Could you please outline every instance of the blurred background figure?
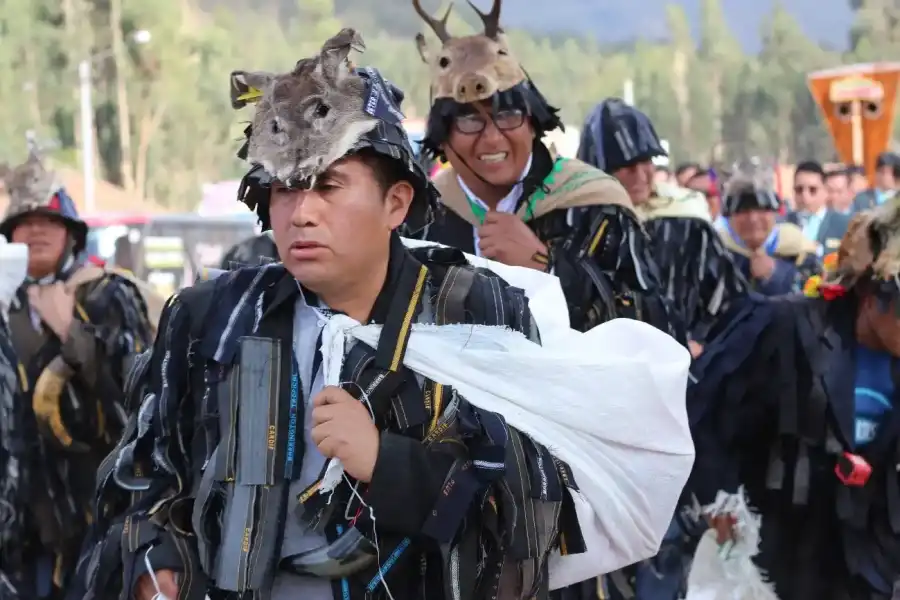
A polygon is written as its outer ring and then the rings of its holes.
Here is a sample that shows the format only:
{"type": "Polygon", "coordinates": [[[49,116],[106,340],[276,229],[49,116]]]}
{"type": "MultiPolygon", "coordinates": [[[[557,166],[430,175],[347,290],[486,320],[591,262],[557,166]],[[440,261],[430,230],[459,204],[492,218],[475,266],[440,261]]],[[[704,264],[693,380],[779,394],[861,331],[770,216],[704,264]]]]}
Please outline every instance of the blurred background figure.
{"type": "Polygon", "coordinates": [[[830,209],[827,204],[828,194],[826,187],[826,176],[821,164],[815,161],[804,161],[797,166],[794,176],[794,190],[795,210],[787,216],[787,221],[800,227],[805,237],[817,244],[817,256],[822,257],[828,253],[836,251],[849,224],[850,217],[846,214],[830,209]]]}
{"type": "Polygon", "coordinates": [[[876,165],[875,180],[874,186],[859,193],[854,199],[853,208],[854,212],[870,209],[883,203],[895,194],[897,187],[897,183],[900,178],[900,155],[893,152],[883,152],[878,157],[876,165]]]}
{"type": "Polygon", "coordinates": [[[827,195],[826,202],[829,209],[842,214],[848,215],[852,213],[854,194],[852,187],[851,176],[850,172],[848,168],[844,167],[828,171],[825,175],[825,184],[827,195]]]}

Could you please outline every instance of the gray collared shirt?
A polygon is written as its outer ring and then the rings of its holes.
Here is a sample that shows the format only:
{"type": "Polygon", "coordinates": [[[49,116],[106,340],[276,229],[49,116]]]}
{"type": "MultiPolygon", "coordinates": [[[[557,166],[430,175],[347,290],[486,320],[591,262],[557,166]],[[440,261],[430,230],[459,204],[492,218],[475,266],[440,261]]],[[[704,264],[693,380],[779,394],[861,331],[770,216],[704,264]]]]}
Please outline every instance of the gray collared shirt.
{"type": "MultiPolygon", "coordinates": [[[[318,340],[327,318],[320,310],[307,304],[302,292],[295,305],[293,329],[293,348],[296,358],[305,405],[304,416],[304,441],[305,445],[300,475],[298,479],[291,483],[289,498],[293,499],[310,485],[315,482],[325,463],[325,459],[311,439],[311,428],[312,399],[324,386],[324,376],[320,361],[316,373],[312,372],[316,353],[320,351],[318,340]]],[[[310,577],[302,577],[279,571],[275,577],[271,600],[333,600],[330,580],[310,577]]],[[[282,557],[317,548],[328,543],[322,535],[304,531],[295,517],[291,506],[289,506],[281,552],[282,557]]]]}

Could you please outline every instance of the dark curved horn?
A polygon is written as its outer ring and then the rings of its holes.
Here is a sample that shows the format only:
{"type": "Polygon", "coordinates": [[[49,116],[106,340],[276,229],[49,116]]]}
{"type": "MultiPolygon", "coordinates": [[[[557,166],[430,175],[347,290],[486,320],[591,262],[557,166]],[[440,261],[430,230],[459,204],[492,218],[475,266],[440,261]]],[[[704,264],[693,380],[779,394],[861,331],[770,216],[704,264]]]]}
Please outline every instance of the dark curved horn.
{"type": "Polygon", "coordinates": [[[413,7],[419,15],[432,29],[442,43],[445,43],[452,38],[447,29],[447,23],[452,7],[452,2],[448,7],[442,19],[435,19],[421,8],[420,0],[413,0],[413,7]]]}
{"type": "Polygon", "coordinates": [[[499,23],[502,0],[493,0],[493,5],[490,12],[486,14],[481,11],[469,0],[466,1],[481,19],[484,25],[484,34],[488,37],[494,39],[502,30],[499,23]]]}

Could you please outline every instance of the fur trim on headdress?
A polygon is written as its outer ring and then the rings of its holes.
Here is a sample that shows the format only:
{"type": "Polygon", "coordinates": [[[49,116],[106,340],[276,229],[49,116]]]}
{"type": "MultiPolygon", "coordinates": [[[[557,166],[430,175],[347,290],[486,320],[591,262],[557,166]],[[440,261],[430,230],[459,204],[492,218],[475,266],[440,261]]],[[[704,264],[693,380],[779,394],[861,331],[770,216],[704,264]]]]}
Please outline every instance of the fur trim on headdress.
{"type": "Polygon", "coordinates": [[[731,177],[724,183],[722,198],[722,212],[726,216],[748,209],[778,210],[781,202],[776,190],[775,171],[754,161],[746,164],[736,165],[731,177]]]}
{"type": "Polygon", "coordinates": [[[11,168],[5,165],[0,169],[0,176],[3,180],[9,199],[6,218],[20,214],[31,210],[48,206],[52,201],[55,195],[62,187],[53,171],[46,169],[41,159],[35,152],[31,152],[25,162],[15,167],[11,168]]]}
{"type": "Polygon", "coordinates": [[[349,66],[348,55],[352,49],[364,50],[363,40],[355,30],[347,28],[325,42],[317,56],[299,60],[291,72],[280,74],[240,71],[233,72],[230,77],[232,105],[236,110],[251,102],[257,104],[249,135],[244,157],[251,163],[262,166],[270,176],[292,186],[308,182],[350,151],[362,136],[376,127],[379,119],[366,112],[366,82],[349,66]]]}
{"type": "Polygon", "coordinates": [[[877,282],[896,286],[900,292],[900,198],[894,197],[872,210],[859,213],[853,217],[841,242],[837,255],[836,266],[827,278],[827,283],[848,288],[867,277],[877,282]]]}
{"type": "Polygon", "coordinates": [[[0,175],[9,198],[9,203],[3,219],[0,223],[0,233],[10,239],[12,232],[19,220],[29,214],[41,213],[61,219],[72,233],[74,241],[73,251],[77,254],[85,247],[88,227],[79,217],[74,203],[65,191],[54,172],[45,167],[39,155],[33,149],[25,162],[11,169],[5,165],[0,168],[0,175]]]}

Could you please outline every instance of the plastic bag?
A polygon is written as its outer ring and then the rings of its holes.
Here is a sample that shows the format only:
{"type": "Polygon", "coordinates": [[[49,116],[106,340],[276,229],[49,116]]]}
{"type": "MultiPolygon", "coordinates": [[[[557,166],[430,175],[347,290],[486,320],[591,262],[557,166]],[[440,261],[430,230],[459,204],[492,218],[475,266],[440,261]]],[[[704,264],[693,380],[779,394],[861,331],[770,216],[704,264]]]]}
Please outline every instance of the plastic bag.
{"type": "MultiPolygon", "coordinates": [[[[553,454],[570,465],[581,492],[572,493],[588,553],[550,557],[550,583],[552,590],[603,574],[656,555],[693,464],[694,450],[686,415],[685,395],[690,357],[686,349],[669,336],[645,323],[619,318],[583,333],[566,328],[548,336],[543,331],[544,346],[532,343],[521,334],[505,328],[463,325],[413,325],[403,364],[415,372],[440,383],[452,386],[474,406],[502,414],[510,425],[548,447],[553,454]]],[[[381,329],[378,325],[363,326],[342,314],[331,317],[323,333],[323,362],[326,384],[338,377],[346,336],[376,346],[381,329]]],[[[341,475],[333,472],[329,479],[336,484],[341,475]]],[[[513,276],[506,277],[510,284],[520,287],[513,276]]]]}
{"type": "Polygon", "coordinates": [[[743,489],[736,494],[730,494],[720,491],[714,503],[703,509],[704,513],[715,515],[728,515],[735,520],[735,541],[721,546],[717,543],[715,530],[705,532],[697,548],[688,580],[688,592],[685,600],[779,600],[773,589],[751,559],[758,553],[760,517],[752,512],[746,502],[743,489]]]}

